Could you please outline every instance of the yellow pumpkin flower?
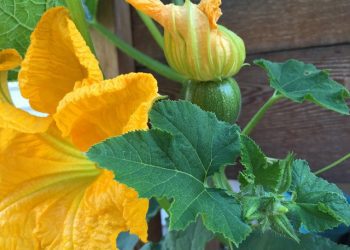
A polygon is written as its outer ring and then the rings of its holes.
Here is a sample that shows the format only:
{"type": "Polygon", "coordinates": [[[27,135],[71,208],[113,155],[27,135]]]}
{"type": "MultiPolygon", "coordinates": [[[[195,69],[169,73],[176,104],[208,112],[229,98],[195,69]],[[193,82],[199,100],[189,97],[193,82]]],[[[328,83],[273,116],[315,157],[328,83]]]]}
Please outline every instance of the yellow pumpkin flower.
{"type": "MultiPolygon", "coordinates": [[[[65,8],[59,7],[48,10],[42,17],[31,36],[31,42],[21,68],[18,79],[22,95],[27,98],[34,109],[47,114],[47,117],[37,117],[18,109],[7,102],[0,100],[0,249],[116,249],[116,238],[121,231],[128,231],[139,236],[142,241],[147,241],[147,223],[145,218],[148,208],[148,200],[139,198],[136,191],[115,181],[113,172],[102,169],[86,158],[84,151],[94,144],[111,136],[117,136],[132,130],[147,129],[148,112],[158,95],[157,82],[151,74],[135,73],[119,76],[110,80],[104,80],[96,59],[85,43],[65,8]]],[[[0,65],[11,61],[7,60],[0,60],[0,65]]]]}
{"type": "Polygon", "coordinates": [[[160,0],[125,0],[137,9],[143,12],[151,17],[164,27],[164,52],[169,65],[180,73],[192,80],[201,81],[210,81],[221,80],[233,76],[239,71],[243,64],[245,59],[245,48],[243,40],[233,32],[218,24],[217,21],[222,14],[220,8],[221,0],[203,0],[197,5],[190,2],[190,0],[185,0],[184,6],[177,6],[173,4],[164,5],[160,0]]]}

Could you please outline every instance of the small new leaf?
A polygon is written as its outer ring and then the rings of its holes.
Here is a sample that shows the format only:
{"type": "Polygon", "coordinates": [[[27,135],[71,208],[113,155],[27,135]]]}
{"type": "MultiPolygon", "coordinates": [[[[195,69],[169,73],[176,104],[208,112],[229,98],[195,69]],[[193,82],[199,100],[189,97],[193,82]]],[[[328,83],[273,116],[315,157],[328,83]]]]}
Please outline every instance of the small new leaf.
{"type": "Polygon", "coordinates": [[[293,192],[293,202],[288,205],[290,209],[296,218],[299,218],[299,222],[305,225],[308,230],[316,232],[320,232],[337,226],[342,223],[349,225],[350,223],[350,206],[348,203],[341,190],[334,185],[314,175],[311,171],[306,161],[296,160],[293,164],[291,191],[293,192]]]}
{"type": "Polygon", "coordinates": [[[146,131],[137,131],[116,138],[112,138],[91,148],[87,154],[89,158],[114,172],[117,180],[137,190],[140,196],[149,198],[154,197],[172,199],[173,201],[169,210],[170,216],[170,230],[183,230],[200,215],[206,228],[214,233],[221,234],[226,240],[231,241],[236,245],[243,241],[251,231],[250,227],[241,220],[241,208],[239,202],[223,190],[207,187],[206,182],[207,177],[215,173],[222,166],[232,163],[239,153],[239,127],[218,121],[214,114],[203,111],[199,107],[184,101],[163,101],[156,104],[151,113],[152,130],[146,131]]]}
{"type": "Polygon", "coordinates": [[[271,87],[277,90],[279,93],[293,101],[301,103],[305,100],[310,101],[320,106],[334,111],[339,113],[349,115],[349,108],[345,100],[350,97],[350,92],[342,85],[331,79],[328,72],[317,69],[313,64],[306,64],[300,61],[295,60],[291,60],[281,63],[275,63],[264,59],[254,60],[255,64],[263,68],[268,74],[271,87]]]}
{"type": "Polygon", "coordinates": [[[268,191],[278,193],[282,193],[287,191],[291,183],[291,167],[293,160],[293,155],[289,154],[284,160],[269,160],[254,141],[247,136],[241,134],[240,138],[241,142],[241,162],[245,169],[240,175],[239,179],[243,187],[249,185],[247,184],[261,185],[268,191]]]}

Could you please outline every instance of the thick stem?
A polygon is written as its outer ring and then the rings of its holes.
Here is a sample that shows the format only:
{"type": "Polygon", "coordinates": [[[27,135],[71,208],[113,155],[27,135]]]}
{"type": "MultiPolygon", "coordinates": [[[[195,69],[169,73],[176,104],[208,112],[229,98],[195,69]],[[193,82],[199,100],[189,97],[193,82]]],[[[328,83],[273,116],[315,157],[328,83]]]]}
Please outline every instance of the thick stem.
{"type": "Polygon", "coordinates": [[[76,26],[86,42],[92,52],[95,53],[95,52],[88,25],[86,21],[85,14],[81,1],[82,0],[65,0],[66,5],[70,12],[70,14],[76,26]]]}
{"type": "Polygon", "coordinates": [[[144,54],[131,46],[125,42],[117,36],[102,25],[96,21],[92,21],[91,24],[93,28],[94,28],[104,36],[119,49],[126,54],[141,64],[167,78],[177,82],[184,85],[187,81],[187,79],[169,67],[163,64],[144,54]]]}
{"type": "Polygon", "coordinates": [[[277,102],[282,99],[283,99],[283,96],[278,94],[275,92],[270,98],[259,110],[253,117],[249,122],[244,129],[243,128],[242,134],[247,135],[249,135],[251,132],[263,117],[269,108],[277,102]]]}
{"type": "Polygon", "coordinates": [[[342,163],[348,159],[350,159],[350,153],[346,155],[332,163],[325,167],[315,172],[313,172],[317,175],[325,172],[333,168],[342,163]]]}
{"type": "Polygon", "coordinates": [[[139,11],[137,11],[138,14],[150,32],[152,36],[162,50],[164,49],[164,40],[163,36],[154,22],[150,17],[139,11]]]}

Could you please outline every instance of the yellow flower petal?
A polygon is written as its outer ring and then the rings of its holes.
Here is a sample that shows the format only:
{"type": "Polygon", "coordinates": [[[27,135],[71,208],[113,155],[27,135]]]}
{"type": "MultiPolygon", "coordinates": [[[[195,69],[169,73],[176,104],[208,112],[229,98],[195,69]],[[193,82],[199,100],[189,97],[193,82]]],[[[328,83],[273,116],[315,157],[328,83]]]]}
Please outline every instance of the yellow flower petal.
{"type": "Polygon", "coordinates": [[[147,15],[151,17],[158,22],[163,25],[163,20],[167,20],[167,10],[168,8],[159,0],[127,0],[125,1],[132,5],[137,9],[141,11],[147,15]]]}
{"type": "Polygon", "coordinates": [[[130,231],[140,236],[145,242],[147,238],[147,224],[145,218],[148,207],[148,201],[144,199],[138,199],[136,191],[114,181],[112,172],[97,169],[94,163],[87,160],[83,154],[75,149],[67,142],[58,137],[55,129],[46,134],[24,134],[8,129],[0,129],[0,136],[0,195],[0,249],[111,249],[115,249],[115,240],[120,231],[130,231]]]}
{"type": "Polygon", "coordinates": [[[47,130],[52,122],[52,117],[37,117],[17,108],[6,102],[0,102],[0,128],[6,128],[13,129],[25,133],[41,133],[47,131],[47,130]]]}
{"type": "Polygon", "coordinates": [[[73,22],[69,17],[68,11],[62,7],[57,7],[49,10],[43,15],[37,26],[31,36],[31,43],[26,54],[19,76],[20,89],[23,96],[29,99],[31,106],[35,109],[41,112],[52,114],[56,111],[57,104],[68,92],[72,91],[76,82],[80,82],[84,80],[91,82],[98,82],[103,79],[102,74],[98,66],[98,62],[81,36],[73,22]]]}
{"type": "Polygon", "coordinates": [[[211,28],[214,29],[218,28],[217,27],[217,22],[219,18],[222,14],[220,7],[221,3],[221,0],[201,0],[201,1],[198,6],[198,7],[201,11],[205,13],[209,20],[211,28]]]}
{"type": "Polygon", "coordinates": [[[15,68],[19,66],[22,60],[22,59],[19,53],[14,49],[5,49],[0,51],[0,71],[7,71],[15,68]]]}
{"type": "Polygon", "coordinates": [[[54,116],[57,126],[62,132],[64,136],[71,136],[73,143],[80,149],[85,151],[94,144],[112,136],[117,136],[133,130],[147,129],[148,113],[153,103],[158,96],[157,82],[151,74],[139,73],[130,73],[113,79],[104,81],[99,84],[81,87],[66,95],[57,108],[57,112],[54,116]]]}

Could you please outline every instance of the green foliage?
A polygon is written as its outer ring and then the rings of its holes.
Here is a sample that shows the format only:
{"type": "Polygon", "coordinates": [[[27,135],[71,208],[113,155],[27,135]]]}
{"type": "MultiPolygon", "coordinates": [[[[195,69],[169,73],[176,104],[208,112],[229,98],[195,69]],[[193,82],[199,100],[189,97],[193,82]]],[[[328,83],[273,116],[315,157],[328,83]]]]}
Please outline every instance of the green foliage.
{"type": "Polygon", "coordinates": [[[310,101],[322,107],[335,111],[339,113],[349,115],[349,108],[347,105],[345,100],[350,97],[349,91],[342,85],[331,79],[327,71],[317,69],[313,64],[306,64],[300,61],[294,60],[289,60],[283,63],[274,63],[264,59],[260,59],[253,62],[263,68],[268,74],[271,87],[277,90],[279,93],[293,101],[301,103],[305,100],[310,101]]]}
{"type": "Polygon", "coordinates": [[[240,181],[243,186],[252,185],[262,185],[265,190],[277,193],[283,193],[287,191],[291,183],[291,166],[294,158],[292,154],[288,154],[285,160],[280,160],[268,159],[255,142],[247,136],[241,135],[241,162],[245,169],[244,171],[239,174],[240,181]]]}
{"type": "Polygon", "coordinates": [[[213,238],[213,234],[206,229],[200,219],[196,221],[198,222],[193,223],[187,227],[185,231],[170,231],[166,236],[159,244],[149,243],[144,246],[141,250],[185,250],[189,249],[194,250],[200,250],[205,249],[206,243],[213,238]]]}
{"type": "Polygon", "coordinates": [[[302,224],[312,231],[322,231],[336,226],[342,223],[350,224],[350,207],[339,189],[311,173],[305,161],[295,160],[292,154],[281,160],[268,158],[254,141],[245,135],[240,135],[238,126],[218,121],[213,113],[205,112],[197,106],[185,101],[163,101],[155,104],[150,114],[151,129],[147,131],[135,131],[119,137],[109,139],[91,148],[87,154],[90,159],[115,172],[117,180],[136,189],[141,197],[164,199],[171,200],[171,205],[169,209],[171,234],[159,245],[150,243],[145,249],[175,249],[180,245],[183,249],[182,239],[192,239],[196,246],[206,243],[194,237],[191,223],[201,218],[206,229],[227,244],[240,244],[253,229],[264,232],[273,231],[302,244],[314,244],[313,240],[299,235],[298,230],[302,224]],[[241,162],[245,168],[240,174],[241,192],[236,195],[212,186],[211,178],[238,157],[241,153],[241,162]],[[288,196],[285,192],[293,194],[288,196]]]}
{"type": "Polygon", "coordinates": [[[299,221],[299,222],[306,226],[307,230],[318,232],[335,227],[342,223],[349,225],[350,223],[350,205],[349,205],[340,189],[324,180],[316,176],[310,172],[310,169],[306,161],[299,160],[294,162],[293,166],[293,170],[291,190],[293,193],[293,203],[289,204],[288,206],[299,221]]]}
{"type": "Polygon", "coordinates": [[[202,111],[199,107],[184,101],[164,101],[156,104],[153,109],[150,116],[152,129],[148,131],[136,131],[116,138],[112,138],[91,148],[87,154],[90,159],[111,170],[116,173],[116,179],[136,189],[141,197],[154,197],[171,199],[172,203],[169,210],[170,216],[170,230],[183,230],[200,215],[206,228],[214,233],[222,235],[226,240],[231,241],[236,245],[243,241],[251,231],[250,227],[241,220],[241,207],[238,201],[223,190],[207,186],[207,178],[218,171],[220,167],[232,163],[239,153],[239,128],[235,125],[231,125],[217,120],[214,114],[202,111]]]}
{"type": "Polygon", "coordinates": [[[257,231],[250,235],[245,242],[240,245],[239,250],[250,250],[254,249],[267,250],[298,250],[296,249],[305,250],[349,250],[350,248],[346,246],[337,244],[325,238],[319,236],[313,235],[300,235],[300,243],[298,243],[273,232],[269,230],[264,233],[257,231]]]}
{"type": "Polygon", "coordinates": [[[299,241],[296,231],[303,225],[311,231],[319,232],[340,225],[341,223],[350,224],[350,207],[342,193],[334,184],[330,184],[326,181],[314,175],[310,170],[306,162],[299,160],[294,160],[291,154],[288,155],[285,160],[275,160],[267,158],[255,142],[247,136],[241,135],[241,163],[245,166],[245,170],[241,173],[239,179],[242,185],[242,191],[240,195],[241,203],[243,207],[243,218],[254,226],[264,230],[269,229],[299,241]],[[290,199],[283,193],[288,191],[292,193],[292,198],[290,199]]]}

